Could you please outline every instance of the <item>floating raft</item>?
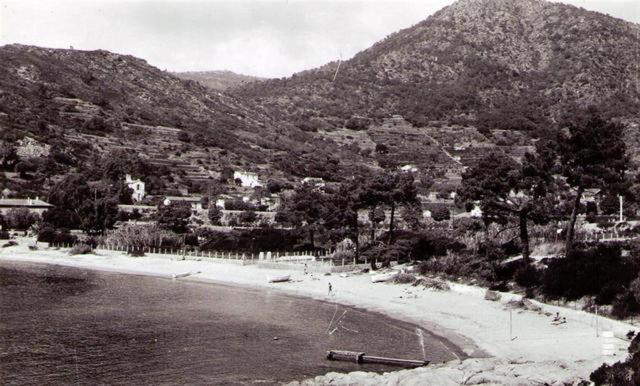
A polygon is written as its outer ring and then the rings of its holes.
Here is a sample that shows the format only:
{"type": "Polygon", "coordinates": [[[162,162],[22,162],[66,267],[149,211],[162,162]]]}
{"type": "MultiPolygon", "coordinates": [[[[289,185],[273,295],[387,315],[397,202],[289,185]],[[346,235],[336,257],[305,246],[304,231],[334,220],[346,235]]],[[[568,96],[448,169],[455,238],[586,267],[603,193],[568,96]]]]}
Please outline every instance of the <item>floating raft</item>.
{"type": "Polygon", "coordinates": [[[391,365],[414,368],[428,365],[430,361],[404,359],[370,356],[363,352],[359,352],[338,350],[331,350],[327,352],[327,360],[347,361],[361,364],[366,363],[391,365]]]}

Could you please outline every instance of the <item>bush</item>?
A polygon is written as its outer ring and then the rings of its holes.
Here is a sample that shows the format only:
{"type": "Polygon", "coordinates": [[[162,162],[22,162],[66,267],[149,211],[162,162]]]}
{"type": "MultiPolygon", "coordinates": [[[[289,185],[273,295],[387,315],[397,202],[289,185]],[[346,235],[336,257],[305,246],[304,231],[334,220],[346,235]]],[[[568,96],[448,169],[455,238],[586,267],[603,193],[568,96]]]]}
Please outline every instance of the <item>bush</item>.
{"type": "Polygon", "coordinates": [[[240,214],[239,219],[239,221],[244,224],[251,224],[256,221],[257,217],[257,214],[253,211],[244,211],[240,214]]]}
{"type": "Polygon", "coordinates": [[[397,274],[393,277],[392,282],[400,284],[408,284],[416,282],[416,278],[413,274],[405,273],[402,272],[397,274]]]}
{"type": "Polygon", "coordinates": [[[495,265],[483,258],[469,254],[460,254],[458,255],[449,255],[441,257],[435,257],[423,262],[418,265],[418,272],[424,275],[431,274],[444,274],[455,278],[460,277],[473,278],[490,283],[496,281],[496,269],[495,265]]]}
{"type": "Polygon", "coordinates": [[[530,264],[528,264],[516,270],[515,276],[515,280],[518,285],[528,288],[538,286],[541,282],[542,275],[542,271],[530,264]]]}
{"type": "MultiPolygon", "coordinates": [[[[225,251],[232,250],[241,252],[256,253],[263,251],[293,251],[303,238],[303,236],[299,230],[278,229],[270,228],[257,228],[259,229],[241,230],[235,230],[231,232],[223,232],[207,230],[201,231],[198,235],[204,239],[200,246],[201,250],[220,251],[225,251]]],[[[311,247],[305,250],[312,250],[311,247]]]]}
{"type": "Polygon", "coordinates": [[[233,210],[248,211],[255,210],[257,209],[255,205],[251,203],[240,200],[228,200],[226,201],[225,202],[225,209],[228,210],[233,210]]]}
{"type": "Polygon", "coordinates": [[[5,231],[0,231],[0,240],[7,240],[11,237],[10,236],[9,232],[5,231]]]}
{"type": "Polygon", "coordinates": [[[18,245],[19,244],[15,241],[12,240],[2,245],[3,248],[8,247],[10,247],[18,245]]]}
{"type": "Polygon", "coordinates": [[[636,314],[640,311],[640,305],[637,301],[632,291],[625,288],[622,292],[618,294],[612,303],[612,308],[611,312],[613,316],[619,319],[624,319],[636,314]]]}
{"type": "Polygon", "coordinates": [[[73,244],[77,242],[77,237],[70,234],[68,230],[64,229],[57,230],[49,225],[44,225],[39,231],[37,237],[37,242],[44,242],[56,244],[73,244]]]}
{"type": "Polygon", "coordinates": [[[421,278],[416,280],[413,284],[413,286],[417,286],[422,285],[430,289],[441,291],[446,291],[451,289],[448,283],[440,279],[434,278],[421,278]]]}
{"type": "Polygon", "coordinates": [[[75,244],[71,249],[69,252],[70,255],[75,255],[88,254],[92,252],[93,250],[91,246],[87,244],[82,243],[80,244],[75,244]]]}
{"type": "Polygon", "coordinates": [[[333,261],[340,262],[344,260],[347,262],[353,261],[354,257],[355,257],[355,253],[350,251],[338,251],[334,253],[331,257],[333,261]]]}
{"type": "Polygon", "coordinates": [[[620,248],[613,246],[599,245],[593,248],[576,249],[563,259],[549,259],[548,267],[543,277],[542,289],[544,294],[552,299],[563,298],[570,300],[575,300],[585,296],[594,296],[600,293],[606,285],[620,285],[627,286],[633,280],[637,278],[640,271],[640,263],[636,257],[621,257],[620,248]]]}
{"type": "Polygon", "coordinates": [[[629,356],[625,362],[620,361],[612,365],[604,364],[590,374],[590,379],[596,386],[605,385],[628,386],[640,385],[640,333],[633,338],[628,350],[629,356]]]}

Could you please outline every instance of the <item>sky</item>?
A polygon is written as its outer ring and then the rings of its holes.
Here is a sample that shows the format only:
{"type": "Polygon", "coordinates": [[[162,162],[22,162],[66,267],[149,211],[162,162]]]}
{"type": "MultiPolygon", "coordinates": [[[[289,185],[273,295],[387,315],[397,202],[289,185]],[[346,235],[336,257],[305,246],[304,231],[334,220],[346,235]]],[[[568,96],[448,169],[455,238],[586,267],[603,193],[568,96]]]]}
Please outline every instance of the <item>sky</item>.
{"type": "MultiPolygon", "coordinates": [[[[158,0],[0,0],[0,45],[16,43],[58,48],[72,48],[85,50],[102,49],[136,56],[163,70],[180,71],[230,70],[237,73],[265,77],[281,77],[322,65],[332,60],[347,59],[393,32],[417,23],[454,0],[158,0]]],[[[640,0],[563,0],[562,2],[605,13],[640,24],[640,0]]]]}

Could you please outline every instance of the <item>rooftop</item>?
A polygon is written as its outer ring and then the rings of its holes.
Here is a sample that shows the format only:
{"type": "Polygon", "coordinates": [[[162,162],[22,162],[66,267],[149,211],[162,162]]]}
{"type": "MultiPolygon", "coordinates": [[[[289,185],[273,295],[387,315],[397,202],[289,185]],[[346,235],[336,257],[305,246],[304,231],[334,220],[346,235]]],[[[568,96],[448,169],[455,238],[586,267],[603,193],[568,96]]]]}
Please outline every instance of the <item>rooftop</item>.
{"type": "Polygon", "coordinates": [[[28,198],[24,199],[16,199],[0,198],[0,206],[5,207],[54,207],[52,205],[39,199],[40,198],[32,199],[28,198]]]}

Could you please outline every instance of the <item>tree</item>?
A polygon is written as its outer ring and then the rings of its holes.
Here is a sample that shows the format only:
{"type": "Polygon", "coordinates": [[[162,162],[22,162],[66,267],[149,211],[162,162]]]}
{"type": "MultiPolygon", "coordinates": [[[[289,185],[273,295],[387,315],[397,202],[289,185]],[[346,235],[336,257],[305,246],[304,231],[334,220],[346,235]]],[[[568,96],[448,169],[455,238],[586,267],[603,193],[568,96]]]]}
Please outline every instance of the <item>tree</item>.
{"type": "Polygon", "coordinates": [[[258,216],[257,215],[255,211],[249,210],[251,211],[243,211],[239,216],[239,221],[244,224],[251,224],[255,222],[258,216]]]}
{"type": "Polygon", "coordinates": [[[278,220],[285,221],[291,225],[301,227],[308,235],[311,246],[315,246],[315,234],[322,229],[324,224],[325,204],[325,196],[321,191],[317,190],[306,184],[296,189],[292,197],[284,202],[279,211],[278,220]]]}
{"type": "Polygon", "coordinates": [[[173,231],[177,233],[182,233],[186,232],[191,214],[191,206],[188,202],[182,201],[175,201],[168,205],[160,204],[157,211],[156,218],[158,226],[164,229],[173,231]]]}
{"type": "Polygon", "coordinates": [[[284,186],[282,182],[275,180],[269,180],[267,184],[267,188],[269,192],[273,194],[281,192],[283,190],[284,186]]]}
{"type": "Polygon", "coordinates": [[[118,205],[120,197],[128,194],[130,199],[130,190],[122,184],[111,184],[105,181],[88,182],[87,177],[81,174],[70,174],[51,188],[48,200],[54,207],[43,214],[44,221],[58,228],[76,229],[80,228],[89,233],[102,233],[113,226],[118,216],[118,205]]]}
{"type": "Polygon", "coordinates": [[[415,231],[421,229],[422,211],[421,207],[419,203],[414,203],[416,204],[408,205],[404,206],[402,213],[402,217],[404,221],[408,228],[415,231]]]}
{"type": "Polygon", "coordinates": [[[619,123],[604,120],[596,113],[591,111],[586,119],[569,123],[566,130],[562,130],[559,134],[557,149],[561,164],[561,171],[567,182],[576,192],[566,233],[565,254],[570,252],[573,244],[575,225],[583,192],[589,188],[597,188],[608,190],[623,183],[625,179],[625,173],[629,162],[626,153],[626,148],[623,138],[623,126],[619,123]]]}
{"type": "Polygon", "coordinates": [[[27,230],[40,219],[40,216],[36,214],[31,212],[26,208],[15,208],[8,211],[5,216],[5,220],[9,228],[19,230],[27,230]]]}
{"type": "Polygon", "coordinates": [[[359,236],[360,226],[358,216],[358,212],[362,207],[362,181],[358,180],[352,180],[341,184],[338,189],[328,192],[325,199],[324,222],[326,227],[331,230],[330,235],[331,241],[336,242],[342,241],[346,238],[353,240],[355,247],[355,254],[358,259],[360,250],[359,236]]]}
{"type": "Polygon", "coordinates": [[[541,146],[540,152],[537,156],[527,153],[522,164],[518,164],[516,161],[502,153],[495,152],[491,153],[479,160],[477,164],[465,172],[462,177],[462,185],[457,194],[457,200],[469,207],[478,202],[482,211],[483,218],[486,224],[492,223],[505,224],[516,221],[522,246],[522,257],[528,264],[530,255],[528,227],[528,221],[532,220],[538,223],[542,223],[546,221],[544,214],[552,197],[551,193],[554,185],[549,162],[553,162],[553,157],[546,156],[545,148],[541,146]]]}
{"type": "MultiPolygon", "coordinates": [[[[364,207],[372,208],[375,212],[376,207],[384,205],[389,206],[390,210],[390,219],[387,242],[387,245],[391,245],[394,240],[395,214],[397,205],[413,205],[417,203],[417,193],[415,188],[413,175],[409,173],[382,173],[375,176],[364,186],[359,198],[364,207]]],[[[372,269],[376,268],[374,259],[372,261],[372,269]]],[[[372,230],[375,235],[375,228],[372,230]]],[[[386,265],[390,261],[385,261],[386,265]]]]}
{"type": "Polygon", "coordinates": [[[384,222],[386,218],[386,215],[383,207],[374,204],[369,208],[368,215],[369,220],[371,224],[371,242],[375,242],[376,236],[376,231],[377,225],[384,222]]]}
{"type": "Polygon", "coordinates": [[[19,160],[16,149],[15,145],[11,143],[7,142],[2,142],[0,145],[0,164],[4,170],[11,170],[14,166],[19,160]]]}
{"type": "Polygon", "coordinates": [[[413,205],[417,204],[417,192],[414,183],[414,178],[412,174],[408,173],[401,173],[399,174],[395,174],[385,177],[390,180],[391,187],[389,199],[389,203],[391,208],[390,214],[389,235],[388,244],[392,244],[394,239],[393,239],[395,212],[397,205],[413,205]]]}
{"type": "Polygon", "coordinates": [[[210,205],[209,209],[208,210],[208,216],[209,220],[212,225],[220,225],[221,222],[222,212],[216,205],[210,205]]]}

